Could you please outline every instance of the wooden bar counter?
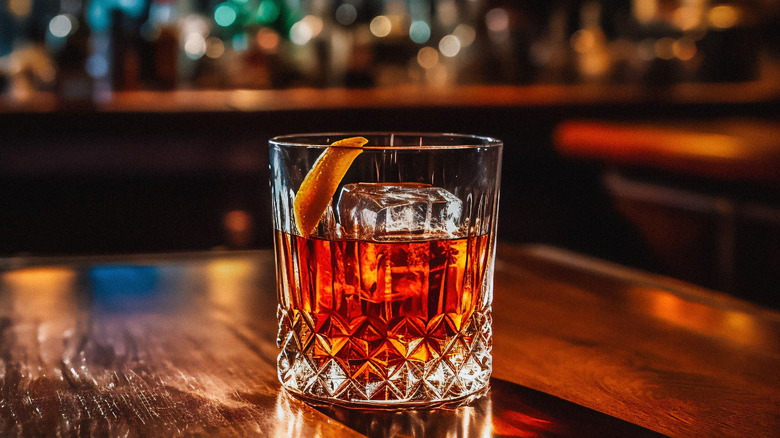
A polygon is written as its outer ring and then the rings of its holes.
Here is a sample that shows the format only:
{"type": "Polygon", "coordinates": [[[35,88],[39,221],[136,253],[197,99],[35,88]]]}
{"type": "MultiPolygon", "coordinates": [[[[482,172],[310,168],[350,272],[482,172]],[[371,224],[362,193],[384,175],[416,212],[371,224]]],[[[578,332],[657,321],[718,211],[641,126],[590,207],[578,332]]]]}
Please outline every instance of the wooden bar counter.
{"type": "Polygon", "coordinates": [[[499,247],[495,277],[494,324],[494,372],[489,395],[468,406],[428,411],[373,412],[309,406],[281,391],[275,372],[276,345],[274,264],[271,251],[200,253],[68,258],[19,257],[0,259],[0,436],[339,436],[511,436],[534,437],[617,436],[770,437],[780,432],[780,314],[718,293],[545,246],[504,246],[499,247]]]}

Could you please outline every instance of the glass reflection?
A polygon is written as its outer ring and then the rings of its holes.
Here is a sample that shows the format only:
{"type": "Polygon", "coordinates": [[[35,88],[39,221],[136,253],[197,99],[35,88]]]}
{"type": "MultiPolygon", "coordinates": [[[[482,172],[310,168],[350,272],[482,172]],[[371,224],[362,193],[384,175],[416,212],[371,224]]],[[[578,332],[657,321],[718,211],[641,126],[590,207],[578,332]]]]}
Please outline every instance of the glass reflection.
{"type": "Polygon", "coordinates": [[[363,436],[390,437],[415,437],[434,436],[487,437],[509,436],[518,437],[565,437],[604,436],[604,431],[609,430],[613,436],[626,436],[639,437],[656,435],[650,431],[583,407],[503,380],[491,379],[491,391],[484,397],[464,406],[426,410],[373,410],[351,409],[327,405],[311,406],[282,391],[278,394],[276,406],[277,420],[285,426],[279,431],[293,437],[306,436],[310,415],[308,410],[312,408],[336,421],[321,424],[342,424],[363,436]]]}
{"type": "MultiPolygon", "coordinates": [[[[420,437],[429,436],[435,431],[435,436],[488,437],[494,436],[494,423],[492,419],[492,401],[488,395],[468,405],[450,409],[420,410],[399,410],[395,411],[351,409],[328,405],[314,406],[313,408],[338,422],[363,435],[382,437],[420,437]]],[[[301,431],[304,427],[300,406],[309,406],[282,390],[277,399],[277,414],[280,421],[286,421],[286,436],[304,436],[301,431]]]]}
{"type": "Polygon", "coordinates": [[[373,410],[351,409],[327,405],[312,406],[281,390],[277,395],[274,408],[275,416],[275,428],[263,432],[275,437],[332,436],[335,432],[338,436],[413,437],[439,436],[488,438],[489,437],[589,437],[613,436],[654,437],[660,436],[646,429],[534,390],[498,379],[491,379],[491,392],[484,397],[464,406],[429,410],[373,410]],[[333,421],[321,418],[321,413],[333,421]]]}

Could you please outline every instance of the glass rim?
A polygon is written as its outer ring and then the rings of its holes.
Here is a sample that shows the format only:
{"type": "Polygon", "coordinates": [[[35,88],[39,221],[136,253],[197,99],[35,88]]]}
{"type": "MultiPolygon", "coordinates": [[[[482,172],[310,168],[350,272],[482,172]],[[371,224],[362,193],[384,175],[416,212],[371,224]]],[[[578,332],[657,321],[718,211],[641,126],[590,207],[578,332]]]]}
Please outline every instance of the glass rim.
{"type": "Polygon", "coordinates": [[[269,144],[281,146],[325,149],[334,141],[344,138],[359,136],[368,137],[390,137],[392,142],[393,137],[414,138],[435,138],[440,139],[449,138],[452,142],[448,144],[441,140],[435,141],[430,144],[371,145],[370,143],[362,147],[363,150],[426,150],[494,148],[503,146],[503,141],[493,137],[477,135],[446,132],[409,132],[403,131],[399,132],[387,131],[370,131],[366,132],[320,132],[280,135],[269,139],[269,144]],[[306,138],[322,140],[318,141],[305,142],[306,138]]]}

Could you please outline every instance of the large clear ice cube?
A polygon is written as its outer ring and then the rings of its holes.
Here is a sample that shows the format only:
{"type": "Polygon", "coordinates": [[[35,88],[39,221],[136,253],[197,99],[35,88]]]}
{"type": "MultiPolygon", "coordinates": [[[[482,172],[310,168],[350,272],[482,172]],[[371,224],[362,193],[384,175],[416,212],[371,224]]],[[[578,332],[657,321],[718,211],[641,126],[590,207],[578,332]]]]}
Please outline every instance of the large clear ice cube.
{"type": "Polygon", "coordinates": [[[345,185],[342,189],[338,203],[338,209],[340,222],[346,236],[362,239],[382,241],[414,238],[419,239],[459,237],[462,206],[462,201],[445,189],[420,183],[358,183],[345,185]]]}

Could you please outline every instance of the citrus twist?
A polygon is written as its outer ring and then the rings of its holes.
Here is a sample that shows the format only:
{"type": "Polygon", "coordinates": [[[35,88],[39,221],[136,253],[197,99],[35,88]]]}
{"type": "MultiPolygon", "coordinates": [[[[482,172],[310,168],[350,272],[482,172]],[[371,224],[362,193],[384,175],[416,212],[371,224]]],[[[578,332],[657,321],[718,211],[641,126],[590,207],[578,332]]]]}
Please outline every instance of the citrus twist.
{"type": "Polygon", "coordinates": [[[308,236],[314,231],[327,208],[341,181],[354,160],[363,151],[362,147],[369,141],[363,137],[352,137],[333,142],[317,160],[304,179],[295,197],[294,204],[295,221],[301,235],[308,236]]]}

